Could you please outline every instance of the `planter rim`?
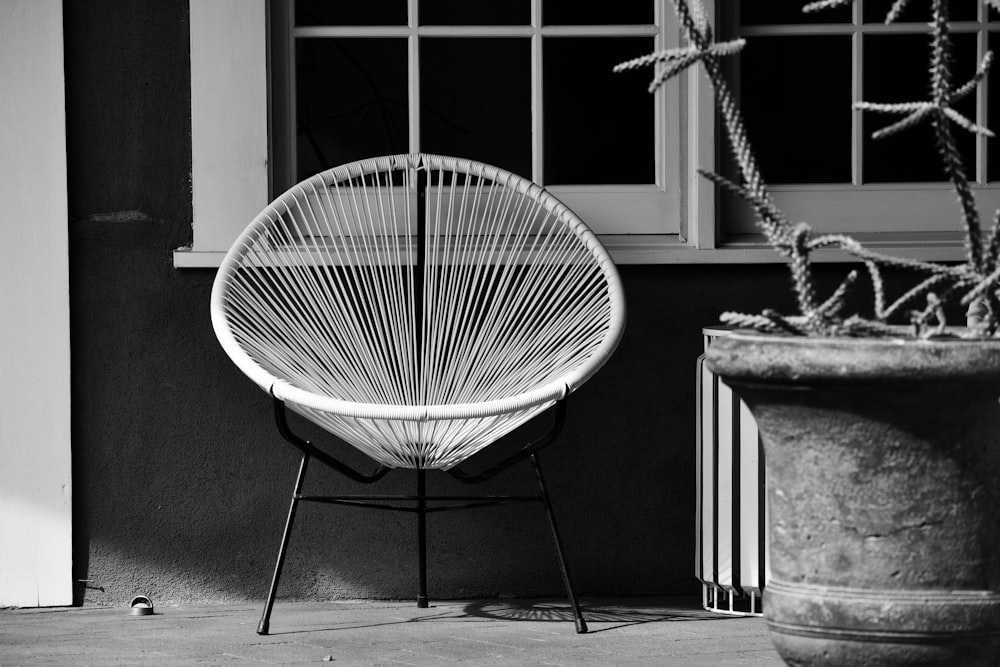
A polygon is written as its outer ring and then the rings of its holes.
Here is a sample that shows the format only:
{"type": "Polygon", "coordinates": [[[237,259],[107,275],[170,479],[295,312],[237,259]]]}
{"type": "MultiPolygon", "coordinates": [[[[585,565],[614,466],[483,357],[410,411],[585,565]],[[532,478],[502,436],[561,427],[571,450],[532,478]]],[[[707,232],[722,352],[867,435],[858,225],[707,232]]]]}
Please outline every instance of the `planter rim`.
{"type": "Polygon", "coordinates": [[[940,382],[945,381],[995,383],[1000,391],[1000,339],[972,339],[950,338],[918,339],[901,334],[897,337],[800,337],[739,329],[729,330],[714,327],[709,330],[717,335],[706,351],[706,363],[711,371],[728,380],[771,383],[838,383],[859,381],[870,382],[940,382]]]}

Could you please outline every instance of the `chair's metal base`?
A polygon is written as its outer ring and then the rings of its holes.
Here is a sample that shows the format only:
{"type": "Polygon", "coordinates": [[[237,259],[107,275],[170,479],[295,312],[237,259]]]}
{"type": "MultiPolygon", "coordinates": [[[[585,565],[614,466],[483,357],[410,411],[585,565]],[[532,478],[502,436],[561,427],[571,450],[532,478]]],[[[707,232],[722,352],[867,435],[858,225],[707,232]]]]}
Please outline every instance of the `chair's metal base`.
{"type": "Polygon", "coordinates": [[[266,635],[292,528],[299,502],[304,501],[416,513],[417,517],[418,565],[418,584],[417,607],[428,608],[426,545],[426,517],[428,513],[490,506],[508,503],[540,502],[545,509],[556,550],[561,574],[574,615],[577,633],[587,633],[587,626],[574,592],[558,529],[537,456],[538,449],[550,443],[561,428],[565,413],[564,401],[557,404],[556,423],[548,435],[529,445],[491,469],[478,475],[468,475],[456,470],[448,471],[457,479],[466,483],[476,483],[490,478],[518,461],[527,458],[533,465],[539,490],[538,495],[516,496],[502,495],[480,496],[427,496],[426,491],[426,470],[416,469],[417,484],[416,495],[351,495],[323,496],[302,494],[302,488],[310,459],[316,458],[357,481],[371,483],[383,477],[389,469],[384,467],[369,475],[364,475],[348,467],[291,433],[288,427],[283,403],[276,399],[275,406],[279,429],[288,441],[303,451],[276,563],[263,614],[257,629],[257,634],[266,635]]]}

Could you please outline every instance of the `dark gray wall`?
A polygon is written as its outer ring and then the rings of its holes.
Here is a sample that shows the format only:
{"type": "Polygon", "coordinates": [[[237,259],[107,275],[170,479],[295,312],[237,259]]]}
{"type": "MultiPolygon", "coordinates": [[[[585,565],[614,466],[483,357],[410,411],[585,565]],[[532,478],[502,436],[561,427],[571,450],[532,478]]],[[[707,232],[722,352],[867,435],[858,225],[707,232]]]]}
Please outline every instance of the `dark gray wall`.
{"type": "MultiPolygon", "coordinates": [[[[263,598],[297,465],[296,456],[273,429],[268,399],[235,369],[218,347],[210,326],[208,306],[213,271],[172,269],[171,251],[191,240],[189,73],[186,0],[90,0],[65,3],[71,262],[75,578],[92,580],[78,587],[78,600],[119,604],[142,592],[157,601],[236,601],[263,598]]],[[[653,266],[622,268],[630,307],[627,334],[611,363],[573,398],[565,437],[543,455],[556,508],[580,592],[587,595],[652,595],[697,593],[693,572],[694,526],[694,362],[701,349],[700,329],[727,309],[785,308],[785,269],[779,266],[653,266]]],[[[415,595],[415,528],[410,516],[307,505],[301,513],[282,589],[284,595],[305,598],[395,598],[415,595]]],[[[562,588],[542,512],[532,506],[432,516],[429,523],[431,596],[447,597],[560,595],[562,588]]],[[[483,489],[517,493],[533,489],[528,467],[512,470],[483,489]]],[[[348,492],[358,488],[317,467],[309,489],[348,492]]],[[[404,470],[385,478],[381,491],[411,491],[414,479],[404,470]]],[[[430,476],[431,492],[457,490],[448,479],[430,476]]],[[[366,465],[358,453],[344,452],[349,462],[366,465]]],[[[494,460],[505,445],[481,457],[494,460]]]]}

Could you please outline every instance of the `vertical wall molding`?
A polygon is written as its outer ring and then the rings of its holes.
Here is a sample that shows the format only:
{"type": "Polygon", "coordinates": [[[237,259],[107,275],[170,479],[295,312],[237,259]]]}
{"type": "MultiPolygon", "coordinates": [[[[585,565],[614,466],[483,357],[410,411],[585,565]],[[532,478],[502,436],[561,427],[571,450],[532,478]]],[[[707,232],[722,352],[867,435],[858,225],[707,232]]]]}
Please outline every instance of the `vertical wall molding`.
{"type": "Polygon", "coordinates": [[[58,0],[0,0],[0,80],[3,84],[3,121],[0,126],[0,191],[4,204],[4,243],[0,244],[0,414],[0,606],[56,606],[72,604],[72,517],[71,494],[69,298],[68,285],[68,220],[62,3],[58,0]]]}

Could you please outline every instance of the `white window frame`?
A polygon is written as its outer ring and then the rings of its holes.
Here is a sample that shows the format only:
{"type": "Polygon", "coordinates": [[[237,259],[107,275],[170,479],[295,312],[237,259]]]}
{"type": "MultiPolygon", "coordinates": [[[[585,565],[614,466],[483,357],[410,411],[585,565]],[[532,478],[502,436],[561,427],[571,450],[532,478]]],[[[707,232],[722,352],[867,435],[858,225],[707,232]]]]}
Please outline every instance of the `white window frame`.
{"type": "MultiPolygon", "coordinates": [[[[194,233],[193,246],[174,251],[175,267],[217,267],[236,236],[269,201],[269,92],[267,56],[268,0],[191,0],[192,138],[192,177],[194,233]]],[[[660,148],[669,158],[657,172],[657,187],[661,188],[669,205],[662,213],[663,232],[655,234],[601,234],[617,263],[632,264],[781,262],[780,258],[758,238],[723,234],[728,222],[717,219],[719,193],[711,183],[693,173],[698,166],[715,168],[717,142],[714,99],[704,74],[696,67],[669,83],[658,104],[660,148]]],[[[899,231],[863,235],[863,241],[880,250],[925,260],[962,260],[963,252],[956,232],[926,231],[899,231]]],[[[680,31],[667,0],[657,0],[657,19],[663,23],[658,46],[672,47],[681,41],[680,31]]],[[[839,205],[835,203],[811,203],[801,210],[790,200],[795,186],[775,187],[775,198],[794,219],[810,220],[810,213],[839,205]]],[[[575,198],[593,197],[599,206],[600,194],[572,193],[573,188],[551,188],[576,210],[575,198]]],[[[816,253],[816,261],[842,261],[848,258],[836,250],[816,253]]],[[[533,29],[541,35],[538,2],[532,2],[533,29]]],[[[880,210],[869,202],[866,209],[876,218],[880,210]]],[[[713,22],[716,2],[706,2],[713,22]]],[[[613,209],[598,215],[614,215],[613,209]]],[[[540,91],[539,80],[532,86],[540,91]]]]}

